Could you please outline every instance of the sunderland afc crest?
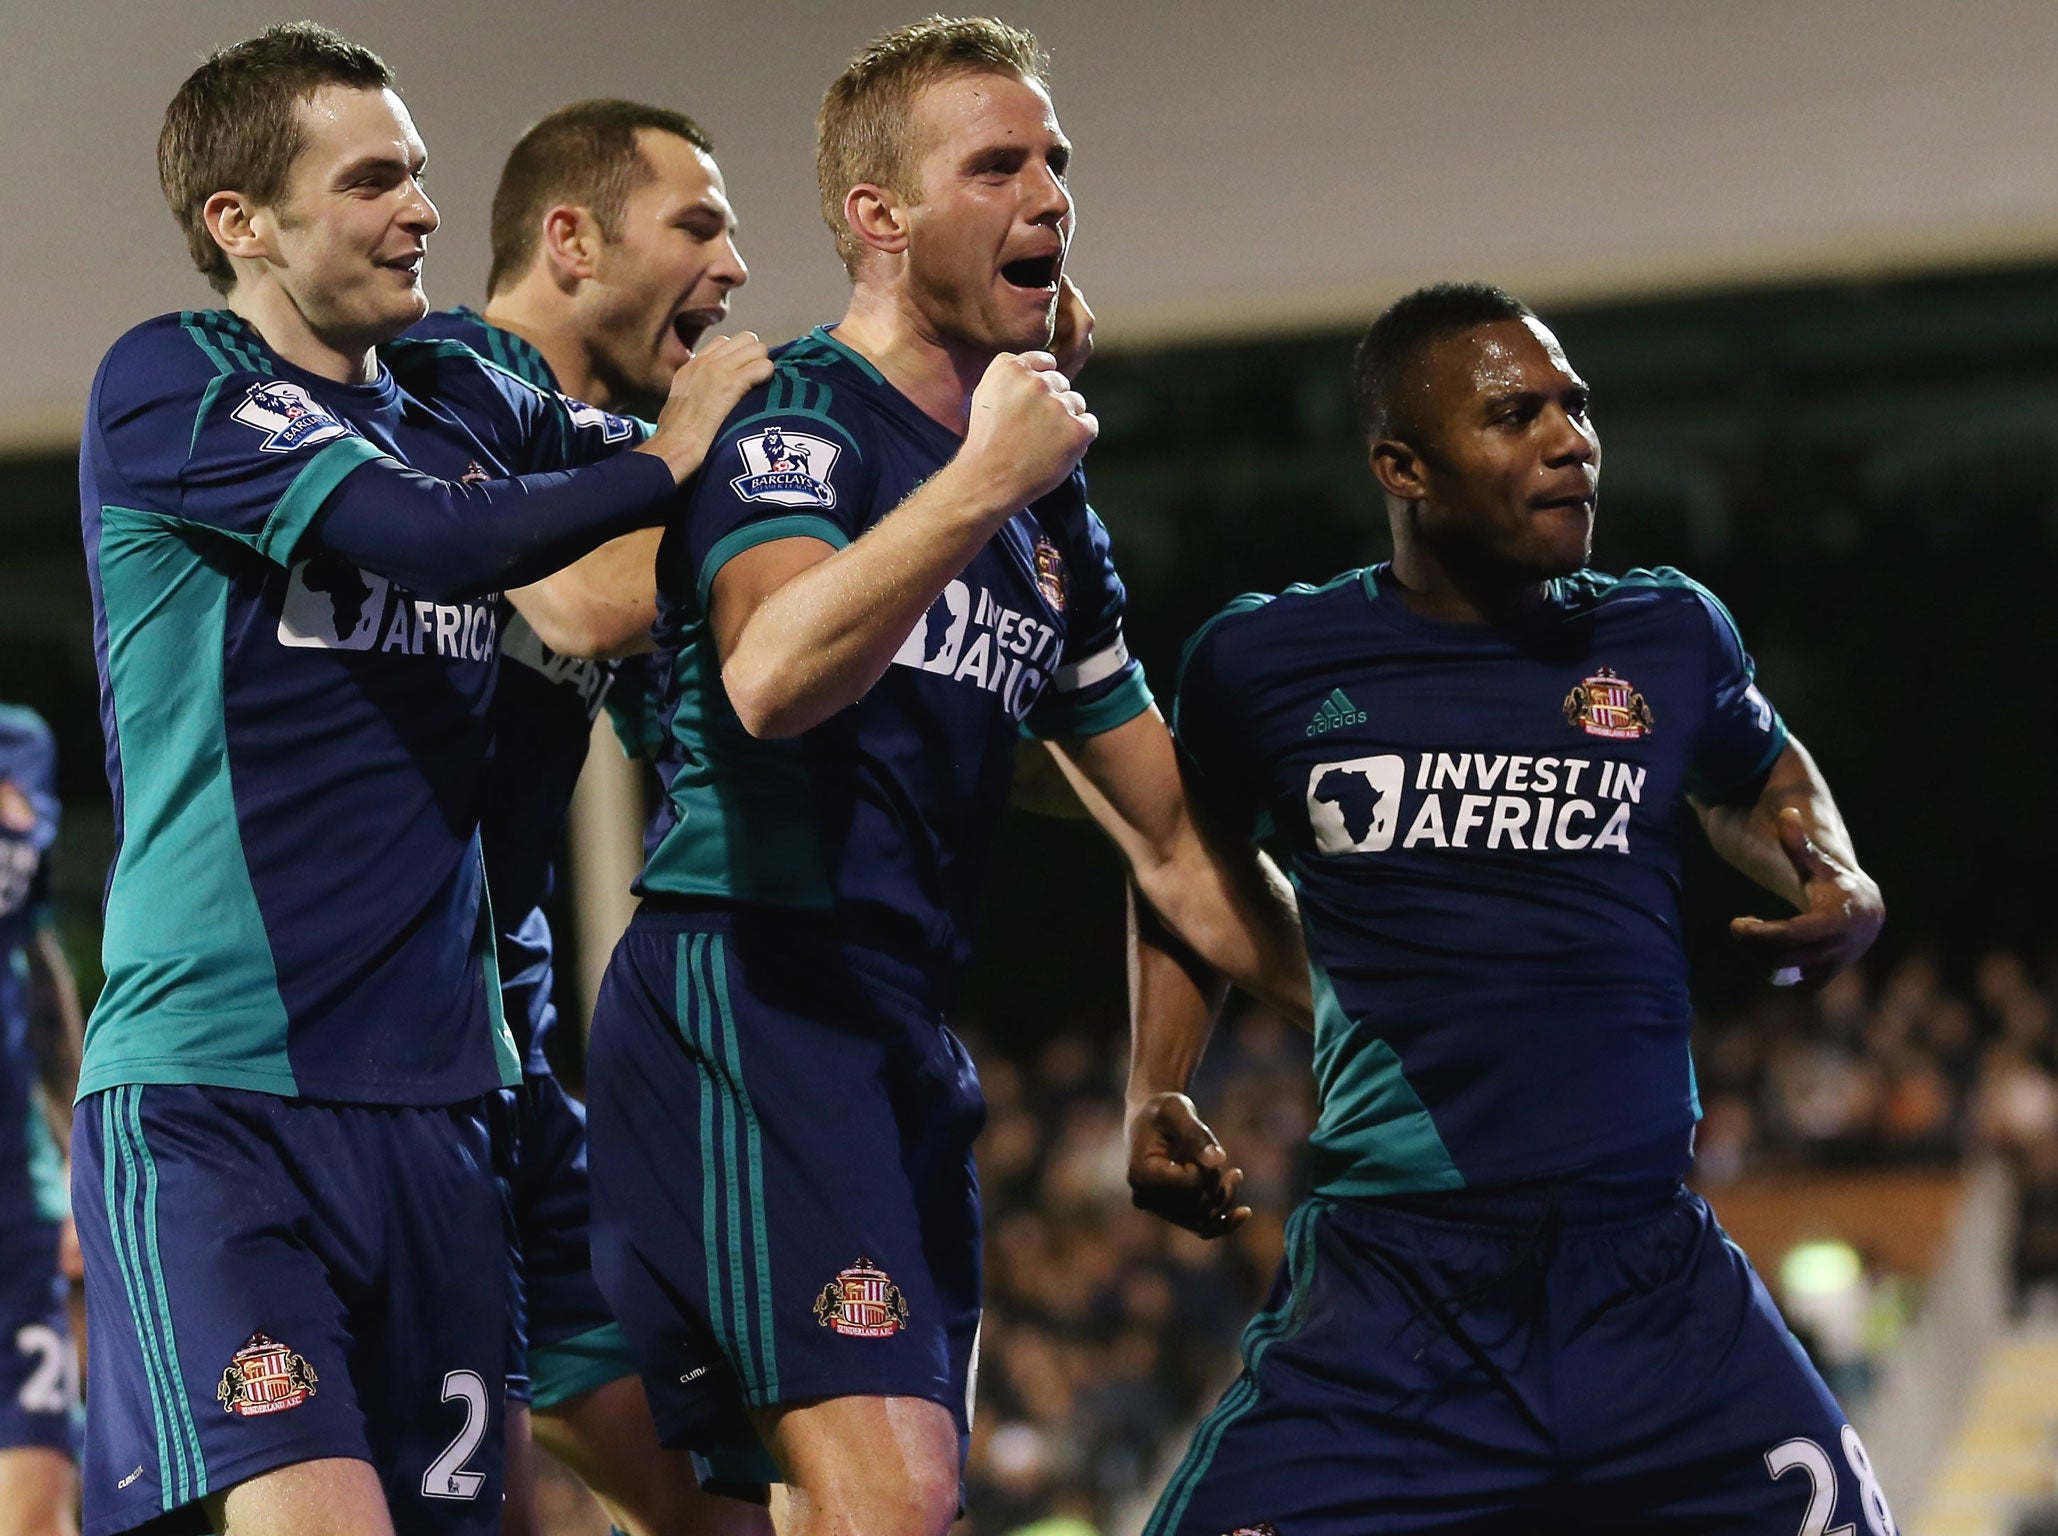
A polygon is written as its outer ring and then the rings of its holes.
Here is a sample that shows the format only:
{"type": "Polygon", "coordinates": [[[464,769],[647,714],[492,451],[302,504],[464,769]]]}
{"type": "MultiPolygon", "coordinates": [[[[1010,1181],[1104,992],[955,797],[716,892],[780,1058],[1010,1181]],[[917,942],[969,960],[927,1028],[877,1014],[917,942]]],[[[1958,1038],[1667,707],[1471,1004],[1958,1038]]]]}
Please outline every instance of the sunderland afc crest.
{"type": "Polygon", "coordinates": [[[216,1395],[225,1410],[248,1418],[294,1408],[316,1393],[318,1376],[306,1359],[262,1332],[255,1332],[234,1355],[218,1386],[216,1395]]]}
{"type": "Polygon", "coordinates": [[[1068,589],[1068,573],[1062,554],[1047,536],[1039,534],[1034,549],[1035,572],[1038,589],[1053,611],[1061,614],[1065,611],[1068,589]]]}
{"type": "Polygon", "coordinates": [[[1566,721],[1593,736],[1612,739],[1636,739],[1653,733],[1655,719],[1646,698],[1611,668],[1605,666],[1573,687],[1561,705],[1566,721]]]}
{"type": "Polygon", "coordinates": [[[873,1266],[868,1258],[861,1256],[854,1265],[840,1272],[819,1294],[814,1308],[818,1323],[848,1337],[887,1338],[898,1332],[908,1322],[908,1309],[904,1295],[885,1272],[873,1266]]]}

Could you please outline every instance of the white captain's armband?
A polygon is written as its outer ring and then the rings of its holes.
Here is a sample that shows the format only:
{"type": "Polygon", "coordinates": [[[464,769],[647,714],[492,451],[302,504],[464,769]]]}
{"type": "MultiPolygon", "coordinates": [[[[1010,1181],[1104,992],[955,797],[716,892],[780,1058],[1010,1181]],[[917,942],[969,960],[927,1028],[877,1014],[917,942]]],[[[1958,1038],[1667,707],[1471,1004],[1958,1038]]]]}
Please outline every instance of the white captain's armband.
{"type": "Polygon", "coordinates": [[[1125,639],[1118,629],[1112,643],[1105,648],[1075,663],[1058,668],[1053,678],[1053,687],[1060,692],[1071,692],[1090,687],[1116,675],[1129,663],[1130,658],[1125,639]]]}

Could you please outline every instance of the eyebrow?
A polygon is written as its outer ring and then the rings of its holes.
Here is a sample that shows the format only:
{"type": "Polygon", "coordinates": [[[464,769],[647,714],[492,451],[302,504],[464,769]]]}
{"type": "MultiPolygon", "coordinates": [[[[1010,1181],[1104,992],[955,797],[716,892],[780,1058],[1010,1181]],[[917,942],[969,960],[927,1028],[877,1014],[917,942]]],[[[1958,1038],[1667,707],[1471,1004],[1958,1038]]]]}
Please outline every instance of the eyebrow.
{"type": "MultiPolygon", "coordinates": [[[[1000,140],[968,151],[961,163],[964,168],[974,168],[1003,159],[1019,157],[1023,159],[1033,158],[1035,152],[1030,145],[1018,140],[1000,140]]],[[[1043,154],[1044,159],[1068,166],[1073,156],[1073,147],[1068,140],[1060,137],[1054,139],[1043,154]]]]}
{"type": "Polygon", "coordinates": [[[699,198],[676,207],[669,216],[672,221],[682,220],[692,215],[703,213],[712,215],[723,222],[726,228],[732,231],[740,228],[740,222],[732,207],[717,201],[711,195],[705,194],[699,198]]]}
{"type": "Polygon", "coordinates": [[[405,156],[382,152],[366,155],[347,163],[336,173],[339,180],[359,176],[374,170],[397,167],[411,174],[418,174],[427,167],[428,159],[426,152],[417,157],[411,155],[405,156]]]}

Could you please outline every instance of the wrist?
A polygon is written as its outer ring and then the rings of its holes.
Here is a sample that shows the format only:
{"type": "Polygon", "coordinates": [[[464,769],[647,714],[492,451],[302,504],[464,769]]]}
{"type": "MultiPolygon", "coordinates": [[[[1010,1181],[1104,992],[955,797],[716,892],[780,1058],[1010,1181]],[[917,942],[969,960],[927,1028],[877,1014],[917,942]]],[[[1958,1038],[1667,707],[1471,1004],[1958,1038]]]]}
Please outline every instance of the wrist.
{"type": "Polygon", "coordinates": [[[631,451],[658,458],[670,472],[676,486],[683,486],[700,469],[704,456],[704,446],[694,441],[669,441],[662,429],[631,451]]]}
{"type": "Polygon", "coordinates": [[[1124,1111],[1125,1122],[1132,1121],[1139,1115],[1147,1112],[1164,1100],[1188,1098],[1185,1087],[1164,1085],[1154,1086],[1132,1084],[1125,1094],[1124,1111]]]}
{"type": "Polygon", "coordinates": [[[1003,522],[1026,504],[1011,468],[1004,458],[967,445],[932,477],[929,483],[960,510],[966,521],[984,526],[1003,522]]]}

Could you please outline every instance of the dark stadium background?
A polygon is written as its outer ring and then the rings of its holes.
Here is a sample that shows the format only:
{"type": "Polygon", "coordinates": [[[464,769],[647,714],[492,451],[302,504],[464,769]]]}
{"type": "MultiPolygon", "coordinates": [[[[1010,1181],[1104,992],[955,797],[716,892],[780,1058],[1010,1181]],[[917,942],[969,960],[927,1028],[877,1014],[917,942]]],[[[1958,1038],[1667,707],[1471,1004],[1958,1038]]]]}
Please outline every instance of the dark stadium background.
{"type": "MultiPolygon", "coordinates": [[[[1593,390],[1605,456],[1595,562],[1601,569],[1671,563],[1713,587],[1735,614],[1769,693],[1823,764],[1892,910],[1883,951],[1919,941],[1961,964],[1995,944],[2041,946],[2057,927],[2058,818],[2051,814],[2058,628],[2058,266],[1810,285],[1546,311],[1593,390]]],[[[1129,636],[1163,697],[1169,693],[1181,640],[1233,593],[1325,578],[1387,555],[1389,541],[1352,420],[1347,371],[1355,330],[1295,338],[1102,353],[1083,380],[1104,430],[1088,461],[1094,502],[1110,525],[1134,607],[1129,636]]],[[[97,898],[111,839],[72,454],[0,462],[0,696],[38,708],[58,731],[68,819],[56,866],[64,929],[92,992],[97,898]]],[[[1115,868],[1092,831],[1037,820],[1004,835],[987,915],[1018,940],[988,947],[971,998],[1010,1038],[1079,1003],[1079,976],[1114,977],[1115,868]]],[[[1720,942],[1698,953],[1705,983],[1738,986],[1720,942]]],[[[1697,935],[1749,893],[1727,885],[1698,909],[1697,935]]]]}
{"type": "MultiPolygon", "coordinates": [[[[1733,609],[1769,693],[1823,764],[1891,911],[1858,995],[1917,990],[1922,1009],[1999,996],[1995,955],[2014,952],[2048,992],[2058,821],[2051,813],[2058,637],[2048,598],[2058,580],[2058,266],[2044,264],[1879,281],[1770,286],[1638,302],[1544,310],[1591,385],[1605,452],[1596,565],[1675,564],[1711,586],[1733,609]]],[[[1115,1100],[1124,1045],[1119,868],[1092,825],[1014,814],[1004,823],[983,915],[984,941],[957,1011],[996,1102],[986,1145],[991,1302],[970,1532],[994,1536],[1042,1521],[1072,1536],[1117,1525],[1230,1367],[1234,1331],[1267,1277],[1306,1107],[1305,1050],[1260,1017],[1233,1017],[1202,1095],[1251,1172],[1261,1214],[1239,1242],[1206,1251],[1120,1209],[1115,1100]]],[[[1255,341],[1103,350],[1082,381],[1104,427],[1087,467],[1132,595],[1131,640],[1165,699],[1183,637],[1235,592],[1317,580],[1385,556],[1389,543],[1352,419],[1347,375],[1354,327],[1255,341]]],[[[0,698],[31,704],[58,730],[67,820],[54,865],[63,933],[89,998],[97,986],[97,903],[112,844],[72,454],[9,459],[0,470],[0,698]]],[[[1773,1113],[1779,1051],[1822,1046],[1863,1064],[1865,1028],[1769,991],[1728,945],[1723,921],[1763,899],[1700,850],[1687,879],[1703,1044],[1757,1039],[1746,1065],[1702,1051],[1703,1094],[1760,1106],[1764,1125],[1748,1135],[1752,1167],[1954,1161],[1981,1138],[1969,1044],[1946,1064],[1956,1098],[1944,1122],[1896,1145],[1864,1128],[1798,1132],[1773,1113]]],[[[2026,1231],[2058,1187],[2026,1183],[2026,1231]]],[[[557,1486],[563,1530],[592,1530],[557,1486]]],[[[568,965],[560,970],[562,1005],[578,1012],[568,965]]]]}

